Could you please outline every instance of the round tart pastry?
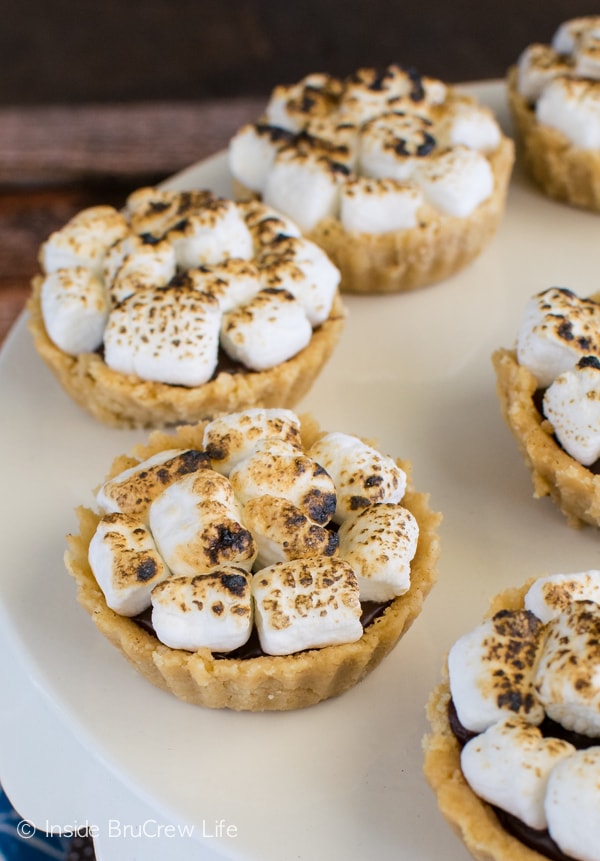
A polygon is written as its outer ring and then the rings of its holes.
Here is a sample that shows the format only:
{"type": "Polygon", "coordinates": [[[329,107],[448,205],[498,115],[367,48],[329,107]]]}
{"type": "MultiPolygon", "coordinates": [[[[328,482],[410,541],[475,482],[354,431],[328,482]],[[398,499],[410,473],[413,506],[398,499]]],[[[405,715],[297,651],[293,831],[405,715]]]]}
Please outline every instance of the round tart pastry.
{"type": "Polygon", "coordinates": [[[515,349],[498,349],[492,357],[503,416],[516,439],[532,475],[535,497],[550,496],[573,526],[600,525],[600,307],[598,296],[583,300],[566,288],[551,288],[535,296],[527,304],[515,349]]]}
{"type": "Polygon", "coordinates": [[[251,407],[292,406],[307,392],[337,344],[343,327],[344,310],[339,297],[339,272],[319,247],[300,235],[297,226],[258,202],[236,203],[203,191],[177,192],[145,187],[131,194],[122,212],[106,205],[86,209],[49,237],[40,250],[41,275],[35,278],[29,303],[30,327],[37,350],[69,394],[98,419],[111,425],[146,427],[196,421],[220,412],[251,407]]]}
{"type": "Polygon", "coordinates": [[[381,662],[418,615],[436,577],[439,515],[430,510],[427,496],[411,488],[409,464],[381,454],[371,443],[345,433],[323,433],[309,416],[300,419],[290,410],[254,408],[195,425],[181,425],[173,436],[157,431],[130,457],[119,457],[97,495],[98,511],[80,508],[80,534],[69,537],[65,564],[78,583],[78,597],[99,628],[149,681],[186,701],[209,707],[256,711],[298,709],[338,695],[358,683],[381,662]]]}
{"type": "Polygon", "coordinates": [[[512,141],[503,135],[491,111],[436,79],[421,77],[415,70],[394,65],[381,70],[366,68],[343,80],[324,74],[311,74],[294,85],[275,87],[261,119],[240,129],[229,144],[229,160],[237,197],[256,196],[292,218],[307,236],[321,246],[342,272],[342,290],[355,293],[385,293],[409,290],[445,279],[471,262],[491,239],[502,217],[514,155],[512,141]]]}
{"type": "Polygon", "coordinates": [[[449,651],[444,681],[432,694],[427,708],[432,731],[424,740],[426,778],[437,795],[438,806],[475,858],[486,861],[600,861],[600,571],[594,570],[571,574],[553,574],[527,583],[524,587],[506,591],[495,598],[485,622],[458,640],[449,651]]]}
{"type": "Polygon", "coordinates": [[[528,46],[508,73],[509,103],[524,164],[531,177],[549,197],[598,212],[600,207],[600,16],[575,18],[561,24],[549,44],[536,43],[528,46]]]}

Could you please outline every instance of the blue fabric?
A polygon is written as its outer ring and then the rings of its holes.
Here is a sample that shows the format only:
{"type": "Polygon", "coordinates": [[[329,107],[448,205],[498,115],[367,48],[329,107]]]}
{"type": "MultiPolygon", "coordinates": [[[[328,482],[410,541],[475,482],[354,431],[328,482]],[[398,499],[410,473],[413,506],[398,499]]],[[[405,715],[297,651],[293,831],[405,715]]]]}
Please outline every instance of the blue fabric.
{"type": "Polygon", "coordinates": [[[0,861],[65,861],[69,846],[69,839],[61,836],[48,836],[42,832],[38,832],[26,823],[19,814],[15,811],[6,795],[0,786],[0,861]]]}

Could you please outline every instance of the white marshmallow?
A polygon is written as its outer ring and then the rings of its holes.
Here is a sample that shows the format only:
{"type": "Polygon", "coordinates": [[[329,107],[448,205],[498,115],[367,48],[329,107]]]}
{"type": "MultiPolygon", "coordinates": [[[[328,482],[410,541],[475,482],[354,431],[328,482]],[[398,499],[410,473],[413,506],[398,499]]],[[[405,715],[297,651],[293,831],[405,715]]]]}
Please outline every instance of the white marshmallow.
{"type": "Polygon", "coordinates": [[[279,241],[272,244],[265,253],[259,257],[258,264],[261,278],[266,286],[287,290],[298,300],[313,327],[320,325],[329,317],[341,277],[340,272],[321,248],[314,243],[302,237],[281,237],[279,241]]]}
{"type": "Polygon", "coordinates": [[[410,587],[411,563],[416,552],[419,533],[418,523],[410,511],[396,504],[381,503],[372,505],[346,519],[341,525],[338,532],[340,556],[352,566],[358,581],[361,601],[386,602],[407,592],[410,587]]]}
{"type": "Polygon", "coordinates": [[[347,563],[334,557],[314,557],[307,561],[299,560],[275,564],[260,571],[253,577],[253,593],[255,604],[255,621],[262,649],[269,655],[283,655],[309,649],[356,641],[362,636],[361,613],[358,588],[354,573],[347,563]]]}
{"type": "Polygon", "coordinates": [[[180,276],[182,281],[187,281],[193,285],[195,289],[213,295],[218,301],[222,312],[225,313],[253,299],[263,287],[258,270],[252,261],[231,258],[221,263],[204,265],[197,269],[189,270],[185,276],[180,276]]]}
{"type": "Polygon", "coordinates": [[[524,606],[545,623],[556,617],[574,601],[591,601],[600,605],[600,570],[590,570],[589,571],[567,574],[559,573],[539,578],[534,582],[525,595],[524,606]]]}
{"type": "Polygon", "coordinates": [[[377,116],[364,125],[361,131],[359,145],[359,170],[363,175],[373,178],[388,178],[404,181],[412,179],[425,156],[429,156],[436,147],[436,140],[433,134],[433,125],[429,119],[416,114],[396,113],[392,112],[377,116]]]}
{"type": "Polygon", "coordinates": [[[95,206],[83,210],[76,215],[59,230],[52,233],[42,246],[40,252],[40,262],[44,271],[48,273],[61,269],[84,266],[100,277],[105,253],[115,242],[129,233],[129,227],[124,216],[111,206],[95,206]]]}
{"type": "Polygon", "coordinates": [[[252,535],[242,524],[240,512],[230,484],[224,476],[210,469],[203,469],[173,483],[151,503],[149,510],[149,525],[159,550],[174,574],[188,576],[216,571],[223,565],[234,565],[247,569],[251,567],[256,551],[252,535]]]}
{"type": "Polygon", "coordinates": [[[151,534],[145,525],[129,514],[115,513],[107,515],[101,519],[89,545],[88,558],[93,574],[105,597],[107,605],[120,615],[133,616],[150,606],[150,594],[153,588],[168,577],[170,573],[159,553],[151,534]]]}
{"type": "Polygon", "coordinates": [[[210,466],[210,460],[206,452],[192,449],[183,450],[171,449],[162,451],[123,471],[107,481],[101,486],[96,495],[96,502],[103,513],[125,512],[145,521],[151,503],[168,485],[185,475],[210,466]]]}
{"type": "Polygon", "coordinates": [[[600,77],[600,27],[597,31],[584,33],[580,42],[575,49],[574,58],[574,74],[578,76],[598,80],[600,77]]]}
{"type": "Polygon", "coordinates": [[[374,503],[397,503],[401,501],[406,489],[407,475],[393,460],[362,441],[357,437],[339,432],[332,432],[321,437],[308,452],[309,457],[318,462],[333,480],[337,497],[334,521],[340,524],[348,517],[374,503]]]}
{"type": "Polygon", "coordinates": [[[599,786],[600,764],[600,746],[595,746],[585,750],[580,750],[558,763],[551,773],[548,781],[545,806],[549,833],[565,855],[581,861],[600,861],[600,797],[599,786]]]}
{"type": "Polygon", "coordinates": [[[437,134],[441,144],[450,147],[463,146],[485,153],[494,152],[500,144],[501,134],[499,126],[491,110],[466,97],[453,100],[437,134]]]}
{"type": "Polygon", "coordinates": [[[264,123],[257,123],[244,125],[233,137],[230,142],[228,152],[229,166],[232,176],[246,188],[255,192],[262,193],[265,187],[267,177],[279,149],[291,140],[292,136],[278,127],[264,123]]]}
{"type": "Polygon", "coordinates": [[[474,732],[480,732],[512,713],[535,725],[541,724],[545,713],[533,685],[533,676],[543,634],[543,625],[533,614],[526,611],[502,611],[456,641],[449,651],[448,662],[450,689],[459,720],[465,728],[474,732]]]}
{"type": "Polygon", "coordinates": [[[263,371],[281,364],[294,356],[308,345],[312,337],[312,327],[302,306],[289,291],[272,288],[267,288],[258,293],[253,299],[225,314],[221,325],[220,342],[222,347],[229,356],[254,371],[263,371]]]}
{"type": "Polygon", "coordinates": [[[160,641],[171,648],[193,651],[201,649],[227,653],[243,645],[248,639],[252,630],[253,616],[250,575],[243,569],[232,566],[226,566],[210,574],[202,574],[191,577],[173,577],[156,587],[152,593],[152,624],[160,641]]]}
{"type": "Polygon", "coordinates": [[[104,281],[109,289],[113,304],[117,304],[141,286],[165,286],[175,276],[176,266],[175,253],[172,245],[164,240],[156,242],[132,233],[114,244],[106,253],[103,264],[104,281]]]}
{"type": "Polygon", "coordinates": [[[109,367],[121,373],[132,374],[144,379],[171,384],[189,386],[201,385],[211,378],[217,364],[221,315],[218,301],[208,294],[201,293],[188,286],[143,289],[131,296],[111,311],[104,335],[105,361],[109,367]]]}
{"type": "Polygon", "coordinates": [[[359,177],[346,183],[341,193],[340,220],[345,230],[377,234],[416,227],[418,222],[418,212],[423,203],[423,195],[419,188],[414,185],[390,179],[371,179],[359,177]]]}
{"type": "Polygon", "coordinates": [[[517,357],[520,364],[528,368],[536,378],[540,387],[547,387],[556,377],[572,368],[582,356],[592,354],[600,356],[600,305],[587,299],[581,299],[572,292],[563,288],[551,288],[536,295],[527,303],[517,339],[517,357]]]}
{"type": "Polygon", "coordinates": [[[546,624],[546,639],[535,677],[535,687],[540,701],[544,707],[548,716],[570,730],[593,737],[600,737],[600,605],[587,601],[576,601],[546,624]]]}
{"type": "Polygon", "coordinates": [[[555,78],[559,76],[570,72],[571,68],[569,61],[550,46],[543,44],[535,43],[527,47],[521,54],[517,63],[517,90],[527,103],[534,104],[547,84],[555,78]]]}
{"type": "Polygon", "coordinates": [[[330,475],[314,460],[283,440],[267,439],[257,444],[253,453],[234,467],[230,472],[229,479],[239,502],[243,507],[251,498],[267,495],[277,496],[288,501],[298,508],[315,523],[323,526],[329,522],[336,506],[336,489],[330,475]]]}
{"type": "Polygon", "coordinates": [[[494,176],[488,160],[480,152],[461,145],[424,160],[419,163],[417,180],[427,201],[439,211],[452,216],[465,217],[469,215],[482,203],[492,195],[494,188],[494,176]]]}
{"type": "Polygon", "coordinates": [[[202,209],[198,208],[188,215],[168,232],[167,238],[173,245],[178,266],[184,269],[191,269],[205,264],[218,263],[228,258],[252,259],[253,253],[252,237],[241,212],[236,203],[228,200],[218,199],[211,202],[202,209]]]}
{"type": "Polygon", "coordinates": [[[554,34],[551,43],[554,50],[561,54],[569,55],[574,53],[583,36],[587,33],[600,29],[600,16],[580,16],[561,23],[554,34]]]}
{"type": "Polygon", "coordinates": [[[338,547],[338,534],[312,522],[305,513],[284,498],[266,495],[249,499],[244,507],[244,522],[251,531],[257,546],[257,555],[254,568],[259,569],[276,563],[307,557],[336,555],[338,547]]]}
{"type": "Polygon", "coordinates": [[[546,390],[543,401],[543,413],[551,424],[555,434],[563,449],[582,465],[588,466],[594,463],[600,456],[600,360],[593,355],[579,361],[573,369],[562,374],[546,390]]]}
{"type": "Polygon", "coordinates": [[[576,750],[570,743],[554,738],[544,738],[540,730],[521,719],[510,717],[493,725],[465,745],[461,753],[461,769],[467,781],[475,793],[484,800],[508,812],[533,829],[542,830],[548,827],[544,805],[548,779],[555,766],[573,754],[576,750]]]}
{"type": "Polygon", "coordinates": [[[42,315],[47,333],[56,346],[70,355],[93,352],[101,346],[109,311],[108,295],[102,283],[89,269],[79,266],[74,268],[56,270],[45,276],[42,284],[40,298],[42,315]]]}
{"type": "Polygon", "coordinates": [[[536,106],[536,116],[538,121],[562,133],[574,146],[584,150],[600,149],[600,81],[590,81],[589,79],[558,77],[549,83],[541,93],[536,106]]]}
{"type": "Polygon", "coordinates": [[[252,408],[244,411],[224,415],[209,422],[205,427],[203,437],[203,446],[210,457],[214,469],[225,475],[229,475],[230,471],[239,463],[254,453],[257,445],[266,439],[279,439],[302,451],[302,444],[300,434],[300,421],[293,411],[285,409],[252,408]]]}
{"type": "Polygon", "coordinates": [[[336,215],[339,208],[340,185],[343,175],[339,166],[318,150],[298,151],[292,148],[280,150],[277,155],[266,179],[263,194],[265,203],[286,214],[298,225],[303,232],[309,232],[322,220],[336,215]]]}

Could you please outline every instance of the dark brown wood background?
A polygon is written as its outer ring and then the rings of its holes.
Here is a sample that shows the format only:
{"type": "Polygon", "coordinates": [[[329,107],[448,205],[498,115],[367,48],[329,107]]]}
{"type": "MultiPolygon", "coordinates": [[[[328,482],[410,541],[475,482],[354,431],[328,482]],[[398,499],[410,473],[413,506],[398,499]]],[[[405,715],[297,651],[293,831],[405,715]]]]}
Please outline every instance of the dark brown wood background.
{"type": "Polygon", "coordinates": [[[359,66],[400,62],[451,82],[501,77],[527,43],[549,40],[561,20],[595,11],[579,0],[423,0],[414,3],[338,0],[85,0],[0,0],[0,344],[26,300],[40,242],[78,210],[94,203],[121,204],[129,191],[142,184],[152,183],[225,147],[233,131],[260,112],[272,87],[318,70],[345,76],[359,66]]]}

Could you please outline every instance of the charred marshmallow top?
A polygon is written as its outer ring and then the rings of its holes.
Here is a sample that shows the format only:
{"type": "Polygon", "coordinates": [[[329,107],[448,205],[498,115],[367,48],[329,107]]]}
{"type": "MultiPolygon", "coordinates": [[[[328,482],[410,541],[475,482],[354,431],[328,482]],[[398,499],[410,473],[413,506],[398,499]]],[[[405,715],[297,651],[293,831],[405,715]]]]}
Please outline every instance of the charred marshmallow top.
{"type": "Polygon", "coordinates": [[[216,197],[210,192],[172,192],[149,188],[132,193],[123,212],[104,205],[86,209],[49,237],[39,253],[44,277],[41,289],[41,307],[47,333],[56,346],[71,355],[102,350],[105,363],[115,371],[156,382],[193,387],[209,381],[216,371],[220,350],[251,371],[263,371],[287,361],[309,344],[313,330],[329,317],[340,278],[338,270],[318,247],[300,236],[296,225],[259,203],[237,203],[216,197]]]}
{"type": "Polygon", "coordinates": [[[410,567],[418,545],[418,525],[413,515],[400,504],[406,489],[406,473],[392,460],[357,438],[342,434],[326,434],[307,452],[302,447],[299,418],[290,410],[256,408],[214,419],[205,426],[201,449],[169,449],[129,466],[102,485],[95,496],[102,516],[89,548],[89,564],[109,606],[121,615],[134,616],[152,607],[152,621],[157,637],[168,646],[190,650],[205,649],[227,653],[246,643],[255,627],[264,653],[278,655],[358,640],[362,636],[361,601],[387,602],[410,589],[410,567]]]}
{"type": "Polygon", "coordinates": [[[600,571],[593,570],[571,574],[556,574],[536,580],[525,595],[524,610],[503,610],[460,639],[450,649],[448,664],[452,698],[461,724],[477,734],[462,748],[461,766],[467,782],[481,798],[503,809],[535,829],[546,830],[565,854],[579,861],[600,861],[600,571]],[[578,750],[569,742],[543,734],[539,726],[545,717],[592,740],[588,749],[578,750]]]}
{"type": "Polygon", "coordinates": [[[559,27],[549,45],[536,43],[528,46],[520,56],[517,66],[517,88],[522,97],[534,108],[538,121],[559,131],[579,149],[591,150],[600,148],[600,16],[589,16],[566,21],[559,27]]]}
{"type": "Polygon", "coordinates": [[[545,392],[543,400],[543,411],[563,449],[582,465],[589,466],[600,457],[600,304],[590,299],[581,299],[566,288],[552,288],[533,297],[527,305],[517,340],[517,357],[520,364],[529,369],[545,392]]]}
{"type": "Polygon", "coordinates": [[[290,216],[307,233],[326,217],[339,218],[345,230],[377,234],[416,227],[423,212],[465,217],[493,193],[494,179],[487,155],[499,147],[501,132],[491,112],[467,97],[456,94],[438,80],[420,77],[414,70],[392,65],[383,70],[363,69],[343,80],[324,74],[310,75],[293,85],[275,87],[260,122],[243,126],[231,140],[229,151],[230,168],[235,179],[267,203],[290,216]]]}

